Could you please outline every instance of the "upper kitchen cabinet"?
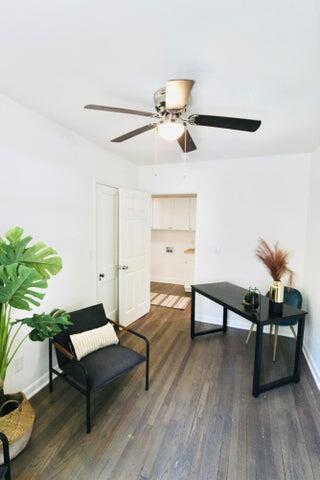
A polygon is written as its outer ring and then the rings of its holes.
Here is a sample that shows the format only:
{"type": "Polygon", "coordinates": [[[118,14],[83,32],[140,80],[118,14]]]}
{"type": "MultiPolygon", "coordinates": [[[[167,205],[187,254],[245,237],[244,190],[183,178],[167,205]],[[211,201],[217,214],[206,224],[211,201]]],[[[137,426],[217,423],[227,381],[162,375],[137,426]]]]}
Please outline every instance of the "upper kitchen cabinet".
{"type": "Polygon", "coordinates": [[[157,230],[195,230],[196,202],[196,196],[180,196],[154,196],[152,200],[152,229],[157,230]]]}

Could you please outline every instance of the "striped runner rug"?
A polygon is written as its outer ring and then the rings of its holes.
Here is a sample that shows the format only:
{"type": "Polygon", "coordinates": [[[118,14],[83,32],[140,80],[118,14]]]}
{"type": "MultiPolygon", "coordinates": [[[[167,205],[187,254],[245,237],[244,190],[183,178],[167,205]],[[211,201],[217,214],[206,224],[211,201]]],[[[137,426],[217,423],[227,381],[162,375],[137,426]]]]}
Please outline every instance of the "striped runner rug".
{"type": "Polygon", "coordinates": [[[153,305],[161,306],[165,307],[178,309],[183,310],[187,308],[191,301],[190,297],[185,297],[174,295],[162,294],[154,292],[151,292],[150,297],[152,306],[153,305]]]}

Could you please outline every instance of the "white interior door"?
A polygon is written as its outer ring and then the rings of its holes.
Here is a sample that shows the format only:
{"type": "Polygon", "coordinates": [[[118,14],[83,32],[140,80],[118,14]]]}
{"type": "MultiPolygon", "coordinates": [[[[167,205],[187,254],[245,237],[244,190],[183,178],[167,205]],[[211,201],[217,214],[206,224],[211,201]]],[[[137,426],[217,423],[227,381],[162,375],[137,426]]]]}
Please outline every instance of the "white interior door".
{"type": "Polygon", "coordinates": [[[117,320],[118,316],[118,189],[98,184],[96,190],[96,227],[97,249],[97,302],[103,303],[106,314],[111,320],[117,320]]]}
{"type": "Polygon", "coordinates": [[[147,313],[150,309],[150,215],[151,199],[150,194],[133,190],[120,189],[119,194],[119,322],[125,325],[128,325],[147,313]]]}

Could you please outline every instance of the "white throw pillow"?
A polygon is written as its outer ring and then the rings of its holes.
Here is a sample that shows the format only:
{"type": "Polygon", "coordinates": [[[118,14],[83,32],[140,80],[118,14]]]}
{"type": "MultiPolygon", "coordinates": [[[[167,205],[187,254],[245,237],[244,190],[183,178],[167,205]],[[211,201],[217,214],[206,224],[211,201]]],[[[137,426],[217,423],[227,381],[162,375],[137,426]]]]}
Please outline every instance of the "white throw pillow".
{"type": "Polygon", "coordinates": [[[118,344],[119,340],[112,324],[108,322],[107,324],[99,328],[93,329],[77,334],[70,335],[70,339],[74,349],[74,351],[78,360],[91,353],[97,350],[114,344],[118,344]]]}

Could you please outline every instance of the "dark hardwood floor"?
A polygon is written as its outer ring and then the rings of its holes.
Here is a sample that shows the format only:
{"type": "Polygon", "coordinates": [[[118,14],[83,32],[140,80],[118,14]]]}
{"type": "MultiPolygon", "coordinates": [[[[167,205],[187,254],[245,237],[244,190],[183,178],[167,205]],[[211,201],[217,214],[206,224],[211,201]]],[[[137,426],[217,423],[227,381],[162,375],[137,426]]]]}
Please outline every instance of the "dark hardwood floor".
{"type": "MultiPolygon", "coordinates": [[[[23,453],[13,461],[12,480],[74,480],[214,480],[218,479],[239,480],[320,480],[320,395],[304,360],[302,364],[301,382],[266,393],[255,400],[251,393],[254,340],[245,346],[246,331],[229,328],[226,335],[220,334],[197,338],[193,343],[189,335],[189,309],[183,311],[153,306],[150,313],[135,323],[134,327],[149,337],[151,344],[151,382],[149,392],[144,392],[144,367],[140,366],[105,389],[95,394],[93,404],[93,430],[88,436],[85,432],[85,398],[58,378],[54,382],[54,392],[50,396],[47,387],[32,398],[37,417],[31,442],[23,453]]],[[[271,359],[272,340],[265,334],[264,377],[281,373],[288,368],[288,362],[292,361],[293,339],[280,337],[278,360],[273,366],[271,359]]],[[[155,284],[152,290],[184,295],[182,287],[155,284]]],[[[124,344],[143,349],[143,344],[123,333],[122,338],[124,344]]]]}

